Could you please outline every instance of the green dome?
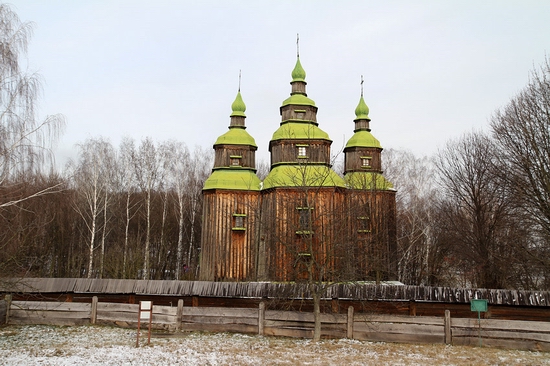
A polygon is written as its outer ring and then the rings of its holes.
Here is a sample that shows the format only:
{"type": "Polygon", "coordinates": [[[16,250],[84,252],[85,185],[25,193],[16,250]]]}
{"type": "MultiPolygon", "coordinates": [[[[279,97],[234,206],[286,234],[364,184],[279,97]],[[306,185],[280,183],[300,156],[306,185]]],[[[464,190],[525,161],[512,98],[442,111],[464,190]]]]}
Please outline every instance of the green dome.
{"type": "Polygon", "coordinates": [[[369,109],[365,102],[363,98],[363,96],[361,96],[359,103],[355,110],[356,118],[357,120],[364,119],[370,121],[370,119],[368,115],[369,111],[369,109]]]}
{"type": "Polygon", "coordinates": [[[298,166],[296,165],[281,165],[273,168],[263,182],[263,189],[267,189],[277,187],[345,187],[345,181],[327,166],[321,165],[298,166]]]}
{"type": "Polygon", "coordinates": [[[354,134],[347,143],[345,147],[347,148],[354,147],[369,147],[382,148],[380,143],[369,131],[361,130],[354,133],[354,134]]]}
{"type": "Polygon", "coordinates": [[[289,122],[287,123],[283,123],[274,133],[271,140],[294,139],[298,139],[302,140],[307,139],[321,139],[331,141],[328,134],[315,125],[311,123],[289,122]]]}
{"type": "Polygon", "coordinates": [[[244,128],[240,127],[230,127],[229,131],[219,137],[218,138],[213,146],[224,144],[231,145],[244,145],[257,147],[254,139],[244,128]]]}
{"type": "Polygon", "coordinates": [[[315,102],[311,99],[302,94],[294,94],[285,100],[284,99],[282,106],[291,105],[304,105],[315,106],[315,102]]]}
{"type": "Polygon", "coordinates": [[[299,59],[298,57],[295,67],[292,72],[291,77],[292,75],[292,82],[300,81],[305,82],[306,74],[306,73],[301,64],[299,59]]]}
{"type": "Polygon", "coordinates": [[[239,91],[234,101],[231,106],[232,110],[232,114],[229,116],[241,116],[245,117],[246,106],[242,98],[240,91],[239,91]]]}
{"type": "Polygon", "coordinates": [[[352,172],[346,174],[344,178],[346,183],[347,187],[352,189],[369,190],[393,190],[393,184],[385,178],[382,174],[378,173],[370,172],[352,172]]]}
{"type": "Polygon", "coordinates": [[[260,191],[260,180],[254,172],[248,169],[239,169],[227,168],[225,169],[214,170],[210,176],[205,182],[203,190],[216,189],[243,190],[260,191]]]}

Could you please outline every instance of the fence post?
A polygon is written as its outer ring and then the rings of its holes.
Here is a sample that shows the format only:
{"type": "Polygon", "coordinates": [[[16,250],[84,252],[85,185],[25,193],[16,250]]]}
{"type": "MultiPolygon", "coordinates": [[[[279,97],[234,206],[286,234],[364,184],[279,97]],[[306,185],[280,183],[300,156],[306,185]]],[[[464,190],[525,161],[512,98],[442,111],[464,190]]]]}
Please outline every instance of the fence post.
{"type": "Polygon", "coordinates": [[[97,320],[97,314],[98,298],[97,296],[93,296],[92,299],[91,307],[90,322],[92,324],[96,324],[97,320]]]}
{"type": "Polygon", "coordinates": [[[181,330],[182,328],[183,313],[184,301],[183,299],[179,299],[178,302],[177,306],[177,310],[176,323],[177,321],[176,328],[177,330],[181,330]]]}
{"type": "Polygon", "coordinates": [[[354,313],[354,308],[353,306],[349,306],[348,308],[347,323],[347,338],[349,339],[353,339],[353,333],[354,313]]]}
{"type": "Polygon", "coordinates": [[[445,340],[445,344],[452,344],[451,322],[451,319],[450,310],[445,310],[444,324],[445,340]]]}
{"type": "Polygon", "coordinates": [[[265,302],[261,301],[259,305],[258,322],[258,334],[260,335],[264,335],[264,331],[265,311],[265,302]]]}
{"type": "Polygon", "coordinates": [[[6,306],[6,314],[5,323],[6,325],[9,324],[10,313],[12,301],[12,295],[10,294],[6,295],[5,294],[6,306]]]}
{"type": "Polygon", "coordinates": [[[414,299],[411,299],[409,302],[409,316],[416,316],[416,303],[414,299]]]}

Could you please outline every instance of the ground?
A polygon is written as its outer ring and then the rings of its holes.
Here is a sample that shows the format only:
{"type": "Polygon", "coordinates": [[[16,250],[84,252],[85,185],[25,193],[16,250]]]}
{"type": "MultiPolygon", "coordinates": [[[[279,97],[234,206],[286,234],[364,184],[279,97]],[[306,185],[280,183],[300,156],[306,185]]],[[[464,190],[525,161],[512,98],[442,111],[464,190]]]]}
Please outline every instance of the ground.
{"type": "Polygon", "coordinates": [[[130,329],[96,326],[61,327],[32,325],[28,326],[9,326],[0,328],[0,364],[5,365],[219,365],[445,365],[550,365],[550,353],[458,346],[397,344],[340,339],[336,340],[325,340],[315,343],[310,340],[259,336],[237,334],[181,333],[167,337],[161,334],[154,334],[150,346],[146,345],[146,339],[140,339],[140,347],[136,349],[136,330],[130,329]]]}

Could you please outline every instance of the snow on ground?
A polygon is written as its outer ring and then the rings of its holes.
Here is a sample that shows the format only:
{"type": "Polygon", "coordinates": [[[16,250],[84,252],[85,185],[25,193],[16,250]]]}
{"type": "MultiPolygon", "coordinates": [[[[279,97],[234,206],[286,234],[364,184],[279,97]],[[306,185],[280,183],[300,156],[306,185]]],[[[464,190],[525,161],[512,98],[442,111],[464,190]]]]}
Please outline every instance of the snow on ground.
{"type": "Polygon", "coordinates": [[[94,326],[62,327],[33,325],[29,326],[9,326],[0,328],[0,364],[5,365],[229,365],[397,365],[456,365],[473,364],[496,365],[550,365],[550,353],[456,346],[395,344],[342,339],[338,340],[325,340],[315,343],[310,340],[234,334],[190,333],[166,334],[153,334],[150,345],[146,346],[146,338],[140,338],[140,348],[135,348],[136,330],[130,329],[94,326]]]}

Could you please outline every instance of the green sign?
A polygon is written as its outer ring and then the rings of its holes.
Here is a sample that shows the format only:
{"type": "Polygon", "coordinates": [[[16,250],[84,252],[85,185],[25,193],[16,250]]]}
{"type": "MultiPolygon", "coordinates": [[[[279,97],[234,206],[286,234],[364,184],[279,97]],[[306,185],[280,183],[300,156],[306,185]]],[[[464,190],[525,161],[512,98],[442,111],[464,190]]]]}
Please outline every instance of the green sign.
{"type": "Polygon", "coordinates": [[[471,302],[471,311],[476,312],[487,312],[488,308],[488,300],[484,299],[472,299],[471,302]]]}

